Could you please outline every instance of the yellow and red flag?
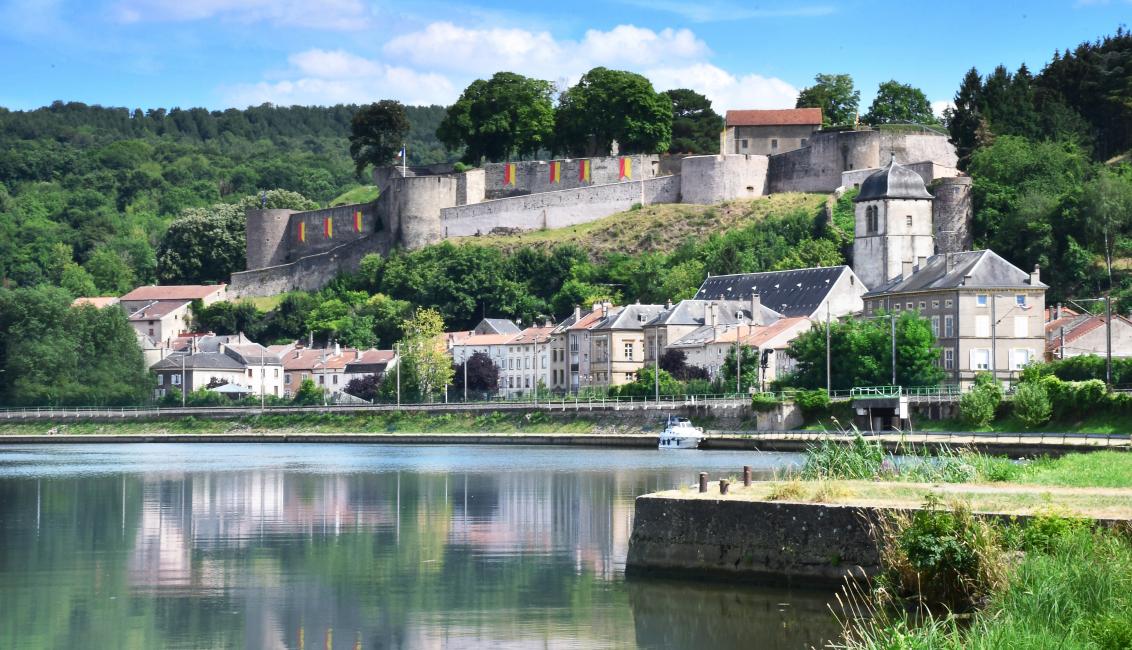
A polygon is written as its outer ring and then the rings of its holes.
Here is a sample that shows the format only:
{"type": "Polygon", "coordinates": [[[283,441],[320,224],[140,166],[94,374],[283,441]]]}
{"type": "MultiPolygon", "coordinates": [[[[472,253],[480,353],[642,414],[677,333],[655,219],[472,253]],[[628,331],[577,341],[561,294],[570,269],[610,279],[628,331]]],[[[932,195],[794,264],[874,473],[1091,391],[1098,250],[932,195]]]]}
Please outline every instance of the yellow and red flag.
{"type": "Polygon", "coordinates": [[[619,173],[620,179],[632,179],[632,159],[624,157],[620,159],[620,166],[619,173]]]}
{"type": "Polygon", "coordinates": [[[590,181],[591,177],[591,171],[590,160],[584,159],[579,161],[579,182],[585,183],[590,181]]]}
{"type": "Polygon", "coordinates": [[[506,163],[504,169],[504,185],[514,186],[516,183],[516,167],[515,163],[506,163]]]}
{"type": "Polygon", "coordinates": [[[306,235],[305,222],[300,221],[298,224],[298,229],[297,236],[298,242],[303,243],[306,241],[306,235]]]}
{"type": "Polygon", "coordinates": [[[552,161],[550,164],[550,169],[549,180],[551,184],[557,184],[561,182],[561,161],[552,161]]]}
{"type": "Polygon", "coordinates": [[[329,239],[333,237],[333,229],[332,218],[326,217],[324,220],[323,226],[324,236],[329,239]]]}
{"type": "Polygon", "coordinates": [[[356,233],[362,232],[362,220],[363,218],[362,211],[356,210],[354,214],[354,228],[356,233]]]}

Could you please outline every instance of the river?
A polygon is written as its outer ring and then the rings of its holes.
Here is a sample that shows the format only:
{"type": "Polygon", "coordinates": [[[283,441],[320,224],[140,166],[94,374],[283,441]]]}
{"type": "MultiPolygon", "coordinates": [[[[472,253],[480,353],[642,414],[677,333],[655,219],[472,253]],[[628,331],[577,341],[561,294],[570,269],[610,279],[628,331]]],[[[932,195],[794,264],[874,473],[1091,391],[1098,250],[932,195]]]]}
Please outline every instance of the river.
{"type": "Polygon", "coordinates": [[[738,475],[744,463],[766,473],[798,461],[796,454],[492,446],[256,444],[68,444],[0,447],[0,648],[493,648],[807,648],[836,633],[826,592],[744,587],[728,584],[624,578],[624,568],[636,495],[693,484],[698,471],[738,475]]]}

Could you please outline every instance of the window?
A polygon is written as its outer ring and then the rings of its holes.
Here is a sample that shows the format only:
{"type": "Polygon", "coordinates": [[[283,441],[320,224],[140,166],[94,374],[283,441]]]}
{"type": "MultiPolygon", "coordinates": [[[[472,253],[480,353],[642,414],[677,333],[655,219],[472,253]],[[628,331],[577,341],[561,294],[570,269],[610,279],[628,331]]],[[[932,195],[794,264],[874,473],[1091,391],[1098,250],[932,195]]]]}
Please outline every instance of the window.
{"type": "Polygon", "coordinates": [[[944,367],[946,370],[950,370],[954,369],[954,348],[944,348],[944,367]]]}
{"type": "Polygon", "coordinates": [[[325,385],[325,375],[320,375],[318,379],[319,379],[319,385],[325,385]]]}
{"type": "Polygon", "coordinates": [[[1019,338],[1025,338],[1029,336],[1029,317],[1025,316],[1014,316],[1014,337],[1019,338]]]}
{"type": "Polygon", "coordinates": [[[513,388],[513,377],[509,376],[507,381],[508,387],[509,388],[513,388]]]}
{"type": "Polygon", "coordinates": [[[988,304],[988,296],[985,294],[977,294],[976,297],[976,306],[981,307],[986,307],[988,304]]]}
{"type": "Polygon", "coordinates": [[[630,360],[634,360],[634,344],[631,342],[626,342],[624,345],[624,355],[625,359],[630,360]]]}
{"type": "Polygon", "coordinates": [[[990,319],[988,315],[977,315],[975,318],[975,337],[986,338],[991,336],[990,319]]]}
{"type": "Polygon", "coordinates": [[[749,147],[749,140],[745,139],[739,141],[739,148],[742,150],[747,150],[749,147]]]}
{"type": "Polygon", "coordinates": [[[953,307],[953,301],[950,299],[946,299],[944,304],[946,308],[949,308],[953,307]]]}
{"type": "Polygon", "coordinates": [[[944,316],[944,337],[954,337],[954,316],[949,314],[944,316]]]}
{"type": "Polygon", "coordinates": [[[911,228],[913,225],[913,218],[911,215],[907,215],[906,218],[906,227],[911,228]]]}
{"type": "Polygon", "coordinates": [[[931,329],[934,336],[939,337],[940,331],[940,321],[939,316],[931,316],[931,329]]]}
{"type": "Polygon", "coordinates": [[[1026,296],[1023,294],[1017,294],[1015,298],[1016,305],[1020,307],[1026,307],[1026,296]]]}
{"type": "Polygon", "coordinates": [[[154,335],[154,330],[151,326],[149,329],[148,327],[148,333],[151,337],[152,336],[154,335]]]}
{"type": "Polygon", "coordinates": [[[913,308],[913,302],[909,301],[907,302],[906,303],[905,308],[908,310],[912,310],[913,308]]]}
{"type": "Polygon", "coordinates": [[[332,383],[336,385],[337,384],[338,384],[339,377],[336,373],[332,378],[332,383]]]}
{"type": "Polygon", "coordinates": [[[286,374],[285,376],[284,374],[284,384],[290,385],[291,381],[291,376],[290,374],[286,374]]]}
{"type": "Polygon", "coordinates": [[[157,378],[157,385],[159,386],[163,386],[164,384],[164,375],[158,373],[157,378]]]}
{"type": "Polygon", "coordinates": [[[253,377],[253,370],[252,368],[248,368],[247,372],[247,376],[250,378],[253,377]]]}
{"type": "Polygon", "coordinates": [[[309,377],[308,373],[302,373],[301,376],[301,378],[304,382],[309,377]]]}
{"type": "Polygon", "coordinates": [[[990,370],[990,349],[971,349],[971,368],[974,370],[990,370]]]}
{"type": "Polygon", "coordinates": [[[526,388],[530,388],[530,379],[531,378],[528,377],[524,378],[524,387],[526,388]]]}
{"type": "Polygon", "coordinates": [[[771,139],[771,148],[773,149],[777,149],[778,147],[778,139],[771,139]]]}
{"type": "Polygon", "coordinates": [[[878,210],[877,206],[868,206],[866,209],[866,229],[868,233],[877,233],[879,230],[879,223],[878,210]]]}
{"type": "Polygon", "coordinates": [[[918,306],[920,311],[924,311],[926,308],[926,302],[924,301],[920,301],[918,306]]]}
{"type": "Polygon", "coordinates": [[[932,309],[939,309],[940,304],[939,300],[933,300],[932,303],[932,309]]]}
{"type": "Polygon", "coordinates": [[[1011,370],[1022,370],[1030,361],[1030,349],[1011,349],[1011,370]]]}
{"type": "Polygon", "coordinates": [[[801,138],[800,142],[800,146],[803,147],[807,146],[808,142],[808,138],[801,138]]]}
{"type": "Polygon", "coordinates": [[[275,368],[274,371],[274,377],[277,378],[279,377],[280,370],[277,368],[275,368]]]}
{"type": "Polygon", "coordinates": [[[508,368],[509,370],[513,370],[514,369],[513,364],[513,360],[512,358],[508,358],[508,368]]]}
{"type": "Polygon", "coordinates": [[[171,377],[171,385],[177,386],[181,385],[182,381],[182,376],[179,374],[173,374],[171,377]]]}

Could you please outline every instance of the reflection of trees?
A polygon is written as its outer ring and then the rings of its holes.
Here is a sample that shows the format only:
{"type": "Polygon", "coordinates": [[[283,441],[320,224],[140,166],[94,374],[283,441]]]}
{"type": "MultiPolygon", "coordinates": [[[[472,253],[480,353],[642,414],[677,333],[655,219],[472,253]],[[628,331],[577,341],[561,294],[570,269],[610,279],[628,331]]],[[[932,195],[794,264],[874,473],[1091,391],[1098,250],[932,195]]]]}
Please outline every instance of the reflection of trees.
{"type": "Polygon", "coordinates": [[[280,470],[58,479],[0,479],[0,603],[0,647],[300,647],[322,647],[330,634],[337,647],[414,647],[436,645],[489,645],[488,640],[539,642],[572,637],[590,644],[633,645],[629,617],[646,615],[617,582],[629,539],[634,495],[672,484],[669,478],[634,473],[522,471],[482,474],[371,473],[319,474],[280,470]]]}

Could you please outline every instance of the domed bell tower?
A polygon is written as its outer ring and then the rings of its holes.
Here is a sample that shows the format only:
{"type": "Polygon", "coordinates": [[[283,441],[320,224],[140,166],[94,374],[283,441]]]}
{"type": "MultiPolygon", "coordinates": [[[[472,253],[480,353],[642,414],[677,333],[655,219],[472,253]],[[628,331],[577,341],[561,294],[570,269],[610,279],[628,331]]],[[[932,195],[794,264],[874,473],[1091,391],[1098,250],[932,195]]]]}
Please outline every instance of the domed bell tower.
{"type": "Polygon", "coordinates": [[[853,253],[853,270],[869,290],[878,290],[894,279],[910,275],[915,267],[934,254],[934,244],[932,214],[932,195],[927,191],[923,179],[914,171],[897,163],[894,154],[888,165],[868,177],[862,184],[855,200],[855,225],[853,253]]]}

